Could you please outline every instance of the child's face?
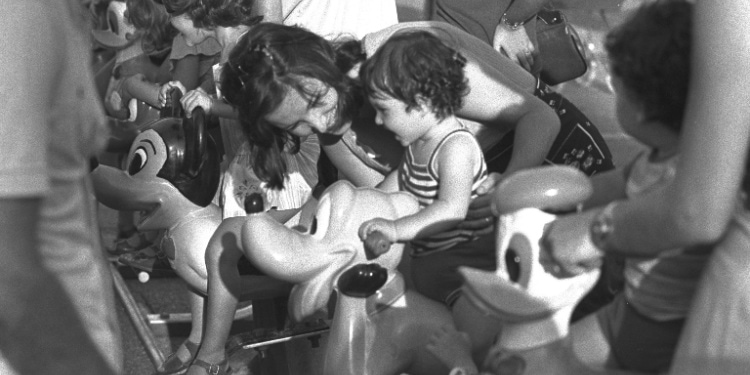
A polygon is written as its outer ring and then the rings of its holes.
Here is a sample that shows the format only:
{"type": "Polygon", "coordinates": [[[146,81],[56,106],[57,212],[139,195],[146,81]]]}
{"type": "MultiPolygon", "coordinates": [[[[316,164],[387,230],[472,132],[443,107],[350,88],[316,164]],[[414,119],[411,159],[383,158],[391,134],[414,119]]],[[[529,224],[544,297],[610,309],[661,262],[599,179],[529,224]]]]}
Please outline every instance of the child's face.
{"type": "Polygon", "coordinates": [[[424,110],[419,107],[408,110],[406,103],[384,94],[377,94],[374,96],[370,96],[369,100],[376,112],[375,123],[378,125],[382,125],[395,134],[397,140],[404,146],[411,144],[422,136],[428,130],[422,125],[424,122],[424,110]]]}
{"type": "Polygon", "coordinates": [[[192,20],[188,18],[186,14],[181,14],[181,15],[170,17],[170,23],[182,34],[186,41],[186,44],[191,47],[199,44],[203,42],[208,36],[203,30],[195,27],[192,20]]]}
{"type": "Polygon", "coordinates": [[[263,117],[267,122],[276,127],[300,137],[308,136],[314,133],[341,135],[349,129],[348,124],[342,124],[338,112],[338,94],[336,90],[316,79],[304,79],[305,83],[311,91],[320,92],[320,97],[316,104],[311,106],[310,100],[304,97],[296,89],[289,89],[280,106],[263,117]]]}
{"type": "Polygon", "coordinates": [[[643,142],[644,118],[643,108],[640,102],[638,102],[634,94],[626,88],[620,79],[613,74],[611,78],[613,88],[615,93],[616,105],[616,115],[619,123],[623,131],[629,135],[643,142]]]}

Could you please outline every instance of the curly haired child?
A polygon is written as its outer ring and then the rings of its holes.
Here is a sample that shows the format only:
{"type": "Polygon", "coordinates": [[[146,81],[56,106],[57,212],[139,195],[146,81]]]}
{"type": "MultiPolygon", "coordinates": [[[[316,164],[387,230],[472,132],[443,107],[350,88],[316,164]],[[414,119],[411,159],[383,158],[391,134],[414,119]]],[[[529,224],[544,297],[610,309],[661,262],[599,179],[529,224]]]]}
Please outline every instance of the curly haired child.
{"type": "MultiPolygon", "coordinates": [[[[395,220],[374,219],[361,224],[359,235],[365,242],[371,233],[380,232],[389,242],[411,241],[412,257],[427,257],[438,252],[449,251],[454,245],[471,239],[471,234],[455,228],[457,224],[465,219],[469,205],[476,189],[487,175],[486,166],[480,146],[473,134],[467,130],[453,112],[461,106],[469,86],[464,75],[465,58],[428,31],[414,31],[394,35],[361,67],[360,75],[368,97],[376,113],[376,124],[385,126],[406,149],[402,163],[397,170],[388,175],[378,187],[390,191],[402,190],[415,194],[422,208],[418,213],[395,220]]],[[[436,274],[412,263],[412,275],[417,291],[433,296],[441,284],[436,279],[456,277],[457,263],[447,271],[451,275],[436,274]]],[[[438,295],[456,291],[439,291],[438,295]]]]}

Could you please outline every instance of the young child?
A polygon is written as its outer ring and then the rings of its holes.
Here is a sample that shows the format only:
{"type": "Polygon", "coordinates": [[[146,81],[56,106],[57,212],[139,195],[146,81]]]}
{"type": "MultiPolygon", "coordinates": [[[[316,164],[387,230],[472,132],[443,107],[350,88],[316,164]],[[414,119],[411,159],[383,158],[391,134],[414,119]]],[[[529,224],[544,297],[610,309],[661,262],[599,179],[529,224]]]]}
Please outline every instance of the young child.
{"type": "MultiPolygon", "coordinates": [[[[362,66],[360,74],[365,90],[376,113],[375,123],[386,127],[406,149],[403,161],[398,169],[386,177],[378,187],[390,191],[408,191],[416,196],[422,208],[418,213],[395,220],[374,219],[361,224],[359,236],[367,242],[368,236],[379,231],[387,241],[396,242],[411,241],[413,257],[421,257],[448,250],[457,243],[470,240],[471,236],[455,227],[465,219],[474,191],[487,175],[486,166],[479,143],[454,115],[455,110],[461,106],[468,87],[464,74],[465,58],[429,32],[418,31],[394,35],[362,66]]],[[[412,267],[412,274],[430,271],[412,267]]],[[[443,275],[435,274],[428,278],[439,278],[443,275]]],[[[417,284],[417,290],[429,286],[417,284]]],[[[441,291],[446,294],[452,291],[441,291]]]]}
{"type": "MultiPolygon", "coordinates": [[[[606,217],[617,200],[632,198],[667,185],[674,177],[679,151],[678,147],[688,89],[691,36],[692,4],[685,0],[664,0],[644,4],[622,24],[608,34],[605,45],[609,56],[613,87],[615,92],[617,117],[623,130],[649,148],[625,167],[591,177],[595,192],[585,205],[591,207],[607,204],[598,217],[606,217]]],[[[611,303],[573,325],[570,330],[573,350],[580,360],[593,367],[604,367],[651,373],[663,373],[669,370],[673,354],[701,274],[710,254],[709,247],[668,250],[653,259],[629,257],[625,259],[623,276],[625,280],[624,291],[611,303]]],[[[437,338],[432,345],[435,354],[451,352],[440,346],[456,345],[437,338]]],[[[464,368],[466,374],[476,373],[477,368],[464,368]]],[[[445,333],[444,338],[455,337],[455,333],[445,333]]]]}

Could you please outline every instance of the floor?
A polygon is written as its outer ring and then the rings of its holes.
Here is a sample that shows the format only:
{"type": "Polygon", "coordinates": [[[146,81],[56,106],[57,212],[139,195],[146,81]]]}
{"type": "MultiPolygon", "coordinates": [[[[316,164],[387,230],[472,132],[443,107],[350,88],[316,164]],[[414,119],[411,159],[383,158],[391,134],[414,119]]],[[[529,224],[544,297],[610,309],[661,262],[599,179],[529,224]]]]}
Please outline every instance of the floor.
{"type": "MultiPolygon", "coordinates": [[[[602,43],[603,37],[610,28],[622,19],[622,10],[632,8],[642,0],[577,0],[560,3],[561,7],[584,41],[590,60],[590,69],[584,76],[574,81],[555,87],[579,107],[600,129],[615,155],[615,163],[620,164],[626,161],[641,149],[633,140],[623,134],[613,117],[614,101],[609,83],[602,43]]],[[[160,360],[172,352],[186,337],[190,327],[187,322],[159,322],[147,325],[153,337],[153,342],[146,345],[138,333],[137,327],[129,317],[126,304],[118,300],[118,310],[123,334],[125,353],[125,375],[151,374],[160,360]]],[[[139,281],[136,273],[126,267],[119,267],[119,274],[123,276],[123,281],[141,314],[167,314],[188,313],[186,293],[182,282],[172,275],[153,277],[145,283],[139,281]]],[[[314,374],[320,367],[322,349],[313,347],[308,339],[301,339],[282,344],[287,349],[290,371],[294,374],[314,374]]],[[[260,354],[254,349],[240,351],[232,357],[233,374],[252,374],[260,354]]],[[[105,243],[111,242],[116,232],[117,213],[103,206],[100,211],[100,220],[105,243]]],[[[252,322],[249,318],[235,321],[233,333],[247,332],[252,329],[252,322]]],[[[321,343],[325,344],[325,334],[321,343]]]]}

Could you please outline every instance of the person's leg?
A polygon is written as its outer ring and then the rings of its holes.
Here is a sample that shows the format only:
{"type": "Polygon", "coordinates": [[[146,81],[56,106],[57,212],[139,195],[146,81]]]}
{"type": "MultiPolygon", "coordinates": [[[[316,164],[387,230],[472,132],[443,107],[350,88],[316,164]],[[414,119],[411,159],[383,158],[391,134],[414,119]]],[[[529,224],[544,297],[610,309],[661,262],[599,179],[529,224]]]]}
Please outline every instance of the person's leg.
{"type": "MultiPolygon", "coordinates": [[[[225,359],[225,344],[229,335],[238,301],[239,291],[245,288],[252,288],[251,284],[243,286],[237,266],[239,260],[242,256],[240,234],[244,218],[238,217],[225,219],[211,238],[206,253],[206,262],[208,274],[208,291],[205,318],[205,330],[201,346],[196,358],[210,364],[221,364],[225,359]]],[[[188,371],[188,375],[205,374],[206,370],[198,366],[193,365],[188,371]]]]}
{"type": "Polygon", "coordinates": [[[197,353],[202,339],[204,319],[205,297],[188,287],[187,289],[191,315],[191,330],[188,337],[162,364],[157,370],[157,374],[162,373],[169,374],[176,373],[180,370],[184,372],[185,367],[188,366],[197,353]]]}
{"type": "Polygon", "coordinates": [[[580,170],[589,176],[613,169],[614,165],[611,152],[599,130],[574,104],[539,80],[534,95],[554,109],[560,118],[561,128],[545,160],[545,164],[566,165],[572,166],[580,170]]]}
{"type": "Polygon", "coordinates": [[[502,326],[502,322],[479,310],[464,297],[459,297],[453,305],[451,310],[456,330],[468,334],[471,344],[471,351],[475,364],[480,365],[483,363],[489,349],[495,341],[501,331],[502,326]]]}
{"type": "Polygon", "coordinates": [[[496,267],[495,237],[494,232],[480,237],[473,241],[461,243],[448,250],[411,259],[411,274],[415,290],[431,299],[444,303],[451,308],[454,325],[458,331],[466,332],[471,340],[474,359],[481,364],[485,354],[495,339],[501,327],[500,321],[479,310],[465,298],[461,296],[461,287],[464,280],[457,271],[459,266],[463,266],[488,271],[495,271],[496,267]]]}

